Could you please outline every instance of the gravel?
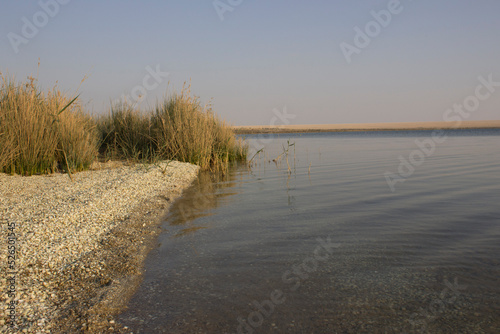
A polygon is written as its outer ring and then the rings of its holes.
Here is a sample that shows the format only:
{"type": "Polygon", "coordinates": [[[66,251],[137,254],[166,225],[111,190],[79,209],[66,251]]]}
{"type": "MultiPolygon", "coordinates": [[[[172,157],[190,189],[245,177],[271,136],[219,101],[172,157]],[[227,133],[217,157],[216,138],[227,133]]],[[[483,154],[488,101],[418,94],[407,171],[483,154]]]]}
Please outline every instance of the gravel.
{"type": "Polygon", "coordinates": [[[0,333],[56,333],[79,332],[83,333],[128,332],[113,317],[123,309],[140,281],[143,260],[153,245],[160,230],[159,225],[171,202],[197,178],[199,167],[189,164],[173,161],[147,165],[127,165],[115,162],[94,165],[91,171],[82,172],[72,175],[72,181],[67,174],[25,177],[0,174],[0,252],[1,286],[0,303],[2,310],[0,321],[0,333]],[[12,301],[16,303],[14,313],[9,307],[12,301]],[[9,265],[10,255],[15,257],[15,262],[9,265]],[[10,314],[14,317],[14,327],[11,327],[10,314]]]}

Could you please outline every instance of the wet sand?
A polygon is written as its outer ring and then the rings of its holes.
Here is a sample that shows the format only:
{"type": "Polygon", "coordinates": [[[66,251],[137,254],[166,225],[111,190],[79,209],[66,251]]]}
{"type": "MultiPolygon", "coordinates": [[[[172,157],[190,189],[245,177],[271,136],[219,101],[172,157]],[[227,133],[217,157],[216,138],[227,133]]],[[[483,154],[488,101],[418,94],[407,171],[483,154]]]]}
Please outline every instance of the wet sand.
{"type": "Polygon", "coordinates": [[[491,120],[489,121],[473,121],[451,122],[415,122],[383,123],[359,123],[337,124],[309,124],[287,125],[281,125],[273,126],[269,125],[243,126],[234,126],[233,129],[238,134],[274,133],[296,133],[319,132],[365,131],[382,131],[405,130],[423,130],[446,129],[477,129],[500,128],[500,120],[491,120]]]}

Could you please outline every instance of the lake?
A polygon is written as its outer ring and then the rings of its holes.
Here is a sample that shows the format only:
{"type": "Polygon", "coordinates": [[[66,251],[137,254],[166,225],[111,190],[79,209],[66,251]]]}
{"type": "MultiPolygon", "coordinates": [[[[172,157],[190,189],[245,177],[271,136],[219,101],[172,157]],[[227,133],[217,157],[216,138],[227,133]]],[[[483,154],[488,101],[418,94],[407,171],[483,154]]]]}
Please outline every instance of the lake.
{"type": "Polygon", "coordinates": [[[233,166],[225,176],[204,174],[172,207],[163,224],[164,231],[158,239],[158,246],[146,259],[144,281],[118,320],[136,333],[492,333],[500,330],[500,130],[451,130],[444,133],[433,131],[345,132],[309,134],[254,135],[245,136],[251,148],[250,158],[260,147],[265,149],[254,156],[250,167],[245,165],[233,166]]]}

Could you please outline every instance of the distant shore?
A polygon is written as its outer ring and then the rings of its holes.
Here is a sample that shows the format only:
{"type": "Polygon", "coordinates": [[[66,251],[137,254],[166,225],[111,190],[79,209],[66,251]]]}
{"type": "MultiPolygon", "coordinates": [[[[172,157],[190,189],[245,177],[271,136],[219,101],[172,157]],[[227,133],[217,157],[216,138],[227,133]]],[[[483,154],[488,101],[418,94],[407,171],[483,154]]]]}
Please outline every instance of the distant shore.
{"type": "Polygon", "coordinates": [[[340,124],[312,124],[290,125],[267,126],[263,125],[251,126],[232,126],[236,134],[282,133],[302,133],[325,132],[363,131],[385,131],[408,130],[424,130],[447,129],[500,129],[500,120],[493,120],[491,121],[463,121],[459,124],[456,122],[422,122],[378,123],[362,123],[340,124]]]}

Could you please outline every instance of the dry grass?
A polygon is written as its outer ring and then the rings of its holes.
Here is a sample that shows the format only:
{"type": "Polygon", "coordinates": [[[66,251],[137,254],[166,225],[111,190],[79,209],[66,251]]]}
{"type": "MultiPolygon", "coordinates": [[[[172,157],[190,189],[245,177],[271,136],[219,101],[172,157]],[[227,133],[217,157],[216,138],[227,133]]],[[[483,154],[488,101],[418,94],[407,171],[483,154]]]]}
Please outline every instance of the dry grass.
{"type": "Polygon", "coordinates": [[[152,120],[155,138],[158,140],[160,152],[168,154],[178,160],[188,162],[199,165],[203,169],[214,169],[218,170],[226,168],[229,162],[246,160],[247,149],[242,141],[237,141],[231,128],[224,122],[219,120],[213,112],[211,105],[202,106],[197,97],[192,97],[189,87],[178,94],[174,94],[165,100],[163,104],[156,107],[152,120]]]}
{"type": "Polygon", "coordinates": [[[241,140],[237,140],[230,126],[216,117],[210,105],[202,106],[197,97],[192,96],[189,87],[180,93],[169,96],[153,110],[147,111],[136,110],[124,104],[112,106],[109,115],[96,118],[92,118],[84,114],[81,105],[63,95],[55,88],[44,94],[36,85],[36,80],[32,78],[26,83],[18,84],[2,75],[0,85],[0,172],[25,175],[49,173],[59,170],[67,171],[71,177],[71,172],[88,169],[100,153],[103,160],[116,159],[154,163],[160,160],[176,160],[193,163],[206,170],[225,170],[231,162],[246,160],[247,148],[241,140]]]}
{"type": "Polygon", "coordinates": [[[60,93],[56,88],[46,93],[41,92],[35,84],[35,79],[31,78],[28,83],[18,84],[2,75],[0,86],[0,172],[15,173],[23,175],[30,175],[54,172],[56,170],[77,171],[87,169],[96,157],[98,144],[94,125],[91,119],[83,113],[81,106],[77,103],[71,104],[71,100],[60,93]]]}
{"type": "Polygon", "coordinates": [[[162,104],[158,104],[154,111],[142,112],[123,105],[114,106],[108,116],[100,118],[98,122],[102,138],[101,153],[105,156],[147,161],[152,162],[163,159],[172,159],[195,164],[206,170],[225,170],[230,162],[246,160],[247,149],[243,142],[236,139],[231,127],[218,119],[213,112],[210,105],[202,106],[197,97],[192,96],[189,87],[179,94],[175,93],[165,99],[162,104]]]}
{"type": "Polygon", "coordinates": [[[111,106],[111,112],[106,116],[102,116],[97,119],[97,125],[101,138],[100,152],[107,160],[126,159],[137,161],[149,161],[153,160],[155,156],[156,146],[151,135],[151,126],[150,117],[139,110],[135,110],[129,106],[122,104],[111,106]]]}

